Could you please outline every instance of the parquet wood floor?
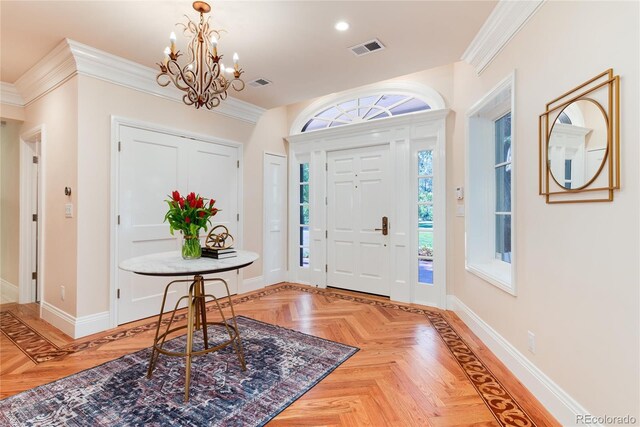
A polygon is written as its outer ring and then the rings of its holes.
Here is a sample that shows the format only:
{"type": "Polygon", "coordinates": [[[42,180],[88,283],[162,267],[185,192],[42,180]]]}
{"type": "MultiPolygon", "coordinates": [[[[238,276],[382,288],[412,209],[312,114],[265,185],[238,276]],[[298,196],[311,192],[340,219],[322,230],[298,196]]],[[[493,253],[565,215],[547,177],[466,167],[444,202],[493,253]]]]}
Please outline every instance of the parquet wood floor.
{"type": "MultiPolygon", "coordinates": [[[[234,298],[234,305],[238,314],[332,340],[359,347],[361,350],[270,422],[269,426],[435,426],[496,426],[517,425],[558,426],[557,422],[453,313],[420,306],[391,303],[388,299],[332,289],[324,290],[293,284],[283,284],[234,298]]],[[[10,337],[6,333],[0,334],[0,399],[92,367],[149,346],[152,342],[155,318],[143,319],[100,334],[73,340],[38,318],[38,305],[5,304],[0,307],[0,312],[10,312],[23,322],[23,333],[10,337]],[[40,338],[35,337],[24,324],[28,325],[40,338]],[[28,355],[24,349],[30,346],[34,348],[28,355]]]]}

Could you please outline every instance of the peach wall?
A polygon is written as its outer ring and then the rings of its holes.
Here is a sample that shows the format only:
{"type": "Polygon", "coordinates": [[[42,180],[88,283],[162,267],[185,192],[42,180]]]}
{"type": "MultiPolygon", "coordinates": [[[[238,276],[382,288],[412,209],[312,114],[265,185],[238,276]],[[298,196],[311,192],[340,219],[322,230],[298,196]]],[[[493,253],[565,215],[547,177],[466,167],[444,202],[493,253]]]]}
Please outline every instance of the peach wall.
{"type": "Polygon", "coordinates": [[[41,162],[44,168],[39,169],[44,175],[44,213],[43,229],[44,233],[44,270],[42,276],[43,291],[42,300],[60,309],[73,316],[77,314],[76,288],[77,252],[77,214],[72,218],[65,218],[65,203],[77,203],[77,194],[68,197],[63,194],[65,185],[77,189],[78,93],[78,78],[74,77],[24,108],[26,119],[21,129],[22,134],[40,125],[44,125],[44,135],[41,151],[41,162]],[[60,286],[65,286],[65,300],[61,299],[60,286]]]}
{"type": "Polygon", "coordinates": [[[21,121],[9,120],[2,116],[3,125],[0,130],[0,278],[16,286],[19,284],[19,210],[20,194],[19,190],[20,166],[20,134],[21,121]]]}
{"type": "Polygon", "coordinates": [[[450,196],[448,201],[449,245],[453,252],[449,293],[453,293],[554,381],[594,415],[640,415],[639,377],[640,341],[638,324],[639,308],[639,174],[638,124],[639,62],[638,2],[560,2],[550,1],[545,4],[478,78],[470,66],[461,62],[455,65],[454,89],[455,131],[448,155],[451,161],[448,189],[464,184],[465,134],[465,111],[511,72],[516,69],[514,133],[516,179],[517,298],[510,295],[464,270],[464,219],[455,216],[456,200],[450,196]],[[548,205],[538,193],[538,143],[537,118],[550,100],[610,67],[621,76],[622,100],[622,189],[616,192],[614,203],[548,205]],[[527,331],[535,332],[537,347],[535,355],[527,350],[527,331]]]}
{"type": "MultiPolygon", "coordinates": [[[[286,121],[287,107],[279,107],[267,111],[263,115],[253,131],[251,136],[244,146],[244,214],[245,218],[244,223],[245,248],[262,253],[263,249],[263,155],[265,151],[282,154],[286,153],[285,142],[282,138],[287,135],[288,129],[286,121]]],[[[245,278],[262,276],[263,263],[261,259],[245,269],[245,278]]]]}
{"type": "Polygon", "coordinates": [[[0,103],[0,117],[7,119],[17,120],[21,121],[25,120],[25,111],[24,107],[17,106],[0,103]]]}
{"type": "MultiPolygon", "coordinates": [[[[228,139],[245,144],[244,151],[244,248],[262,253],[262,210],[261,206],[262,172],[261,154],[263,149],[285,152],[281,133],[284,126],[284,110],[278,109],[266,112],[256,125],[185,105],[89,77],[79,76],[79,102],[80,112],[78,154],[79,158],[78,169],[79,177],[77,194],[79,199],[78,212],[79,218],[78,287],[79,316],[108,311],[110,274],[109,267],[110,252],[109,243],[111,115],[153,123],[163,126],[228,139]]],[[[259,260],[244,273],[245,279],[261,275],[263,261],[259,260]]]]}

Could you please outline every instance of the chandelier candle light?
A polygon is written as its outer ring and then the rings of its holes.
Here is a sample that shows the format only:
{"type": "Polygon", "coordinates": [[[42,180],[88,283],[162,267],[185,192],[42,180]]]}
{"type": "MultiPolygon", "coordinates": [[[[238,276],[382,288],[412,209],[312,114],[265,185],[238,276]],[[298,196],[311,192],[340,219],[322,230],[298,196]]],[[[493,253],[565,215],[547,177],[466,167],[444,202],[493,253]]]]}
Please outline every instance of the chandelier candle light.
{"type": "Polygon", "coordinates": [[[237,91],[243,90],[246,84],[240,77],[243,71],[239,66],[239,58],[236,52],[233,56],[234,68],[225,68],[221,60],[223,55],[218,55],[218,41],[220,37],[220,30],[211,29],[209,23],[209,17],[205,21],[204,14],[210,12],[211,8],[207,3],[200,1],[193,2],[193,8],[200,13],[200,20],[198,25],[187,17],[187,24],[177,23],[184,28],[183,33],[192,40],[188,44],[189,61],[185,66],[179,66],[178,59],[182,54],[176,49],[176,35],[172,31],[170,37],[170,46],[166,47],[164,51],[165,56],[163,62],[157,64],[161,70],[156,79],[160,86],[165,87],[172,83],[179,89],[186,92],[183,97],[183,102],[188,105],[193,105],[198,109],[203,106],[210,110],[217,107],[221,101],[227,98],[227,91],[230,87],[237,91]]]}

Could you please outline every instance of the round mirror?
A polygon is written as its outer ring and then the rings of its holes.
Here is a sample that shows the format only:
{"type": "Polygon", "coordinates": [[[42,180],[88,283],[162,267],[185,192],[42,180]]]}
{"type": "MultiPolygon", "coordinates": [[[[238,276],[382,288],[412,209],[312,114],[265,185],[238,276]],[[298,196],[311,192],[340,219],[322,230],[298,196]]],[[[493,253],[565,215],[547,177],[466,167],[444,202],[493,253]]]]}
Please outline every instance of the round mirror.
{"type": "Polygon", "coordinates": [[[595,180],[604,165],[608,149],[607,137],[608,133],[608,124],[605,112],[599,103],[591,99],[579,99],[569,104],[560,112],[553,125],[548,139],[547,154],[551,174],[556,183],[566,189],[580,189],[585,187],[595,180]]]}

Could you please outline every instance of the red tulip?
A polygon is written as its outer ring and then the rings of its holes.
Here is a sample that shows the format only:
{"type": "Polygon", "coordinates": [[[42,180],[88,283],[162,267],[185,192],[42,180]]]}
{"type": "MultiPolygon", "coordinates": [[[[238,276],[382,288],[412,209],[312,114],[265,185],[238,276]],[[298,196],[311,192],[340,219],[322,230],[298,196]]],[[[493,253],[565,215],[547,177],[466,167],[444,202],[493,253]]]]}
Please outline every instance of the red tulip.
{"type": "Polygon", "coordinates": [[[180,195],[178,191],[173,191],[172,193],[172,197],[174,201],[177,201],[181,199],[180,195]]]}
{"type": "Polygon", "coordinates": [[[218,212],[218,209],[216,208],[212,208],[211,210],[211,214],[214,215],[218,212]]]}
{"type": "Polygon", "coordinates": [[[209,207],[212,208],[215,202],[214,198],[213,200],[212,198],[209,203],[209,207]]]}
{"type": "Polygon", "coordinates": [[[191,222],[191,221],[190,217],[185,217],[185,223],[190,224],[191,222]]]}
{"type": "Polygon", "coordinates": [[[183,209],[185,204],[185,202],[184,198],[180,198],[179,203],[181,209],[183,209]]]}
{"type": "Polygon", "coordinates": [[[201,217],[201,218],[205,216],[205,211],[200,211],[199,213],[199,217],[201,217]]]}

